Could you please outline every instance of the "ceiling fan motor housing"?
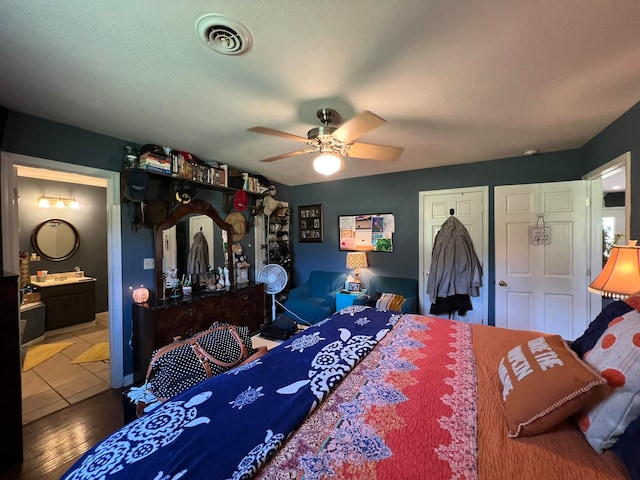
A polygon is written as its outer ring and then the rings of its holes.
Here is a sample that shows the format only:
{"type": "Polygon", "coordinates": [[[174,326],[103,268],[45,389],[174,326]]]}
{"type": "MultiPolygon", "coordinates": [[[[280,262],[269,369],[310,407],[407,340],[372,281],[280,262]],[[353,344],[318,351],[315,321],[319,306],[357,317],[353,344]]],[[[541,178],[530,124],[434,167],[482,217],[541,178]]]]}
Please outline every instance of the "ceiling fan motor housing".
{"type": "Polygon", "coordinates": [[[323,126],[319,126],[321,127],[316,127],[308,131],[307,136],[309,139],[314,140],[322,137],[323,136],[331,136],[336,129],[335,127],[323,126]]]}

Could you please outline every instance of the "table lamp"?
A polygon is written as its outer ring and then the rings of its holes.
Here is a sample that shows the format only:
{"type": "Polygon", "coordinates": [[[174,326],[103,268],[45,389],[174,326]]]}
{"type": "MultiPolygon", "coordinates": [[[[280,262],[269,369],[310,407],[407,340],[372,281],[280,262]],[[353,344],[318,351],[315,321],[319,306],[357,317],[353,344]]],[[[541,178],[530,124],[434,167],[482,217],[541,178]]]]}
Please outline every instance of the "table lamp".
{"type": "Polygon", "coordinates": [[[348,252],[346,259],[346,268],[354,270],[354,274],[355,278],[353,281],[355,283],[361,283],[361,280],[359,278],[360,268],[364,268],[368,267],[367,257],[365,252],[348,252]]]}
{"type": "Polygon", "coordinates": [[[633,240],[626,246],[622,246],[614,245],[610,255],[602,271],[591,283],[588,288],[590,292],[613,298],[616,300],[623,300],[640,290],[640,247],[636,246],[637,241],[633,240]]]}

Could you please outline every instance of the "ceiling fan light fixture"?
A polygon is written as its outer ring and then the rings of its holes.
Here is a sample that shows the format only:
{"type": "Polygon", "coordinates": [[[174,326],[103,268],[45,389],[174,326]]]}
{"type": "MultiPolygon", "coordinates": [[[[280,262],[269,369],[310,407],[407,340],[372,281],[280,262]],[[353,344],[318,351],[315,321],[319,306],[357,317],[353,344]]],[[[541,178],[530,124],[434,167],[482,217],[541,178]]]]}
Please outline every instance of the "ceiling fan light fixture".
{"type": "Polygon", "coordinates": [[[323,153],[314,159],[313,164],[314,170],[319,173],[323,175],[328,176],[333,174],[337,172],[341,168],[342,164],[342,160],[338,155],[330,153],[323,153]]]}

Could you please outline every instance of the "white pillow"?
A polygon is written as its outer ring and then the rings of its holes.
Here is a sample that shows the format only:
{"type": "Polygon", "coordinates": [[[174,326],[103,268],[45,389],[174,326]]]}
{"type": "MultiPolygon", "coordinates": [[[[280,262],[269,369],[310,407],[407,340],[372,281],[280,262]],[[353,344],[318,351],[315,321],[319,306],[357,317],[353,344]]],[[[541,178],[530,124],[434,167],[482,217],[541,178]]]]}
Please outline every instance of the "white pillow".
{"type": "Polygon", "coordinates": [[[613,445],[631,422],[640,416],[640,312],[633,310],[613,320],[591,351],[585,353],[583,360],[597,370],[607,381],[612,390],[602,401],[583,411],[578,417],[580,427],[590,445],[599,453],[613,445]]]}

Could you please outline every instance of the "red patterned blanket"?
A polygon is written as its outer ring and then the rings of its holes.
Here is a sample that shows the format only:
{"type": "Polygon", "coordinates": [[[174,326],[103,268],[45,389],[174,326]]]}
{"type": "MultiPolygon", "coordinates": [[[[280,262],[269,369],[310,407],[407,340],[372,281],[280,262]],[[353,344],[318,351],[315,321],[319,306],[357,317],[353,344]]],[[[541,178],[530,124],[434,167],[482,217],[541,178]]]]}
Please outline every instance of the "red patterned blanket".
{"type": "Polygon", "coordinates": [[[477,477],[476,413],[475,369],[471,344],[471,328],[466,324],[407,314],[380,343],[351,373],[340,386],[304,424],[257,477],[266,479],[319,478],[387,479],[391,478],[472,479],[477,477]]]}

